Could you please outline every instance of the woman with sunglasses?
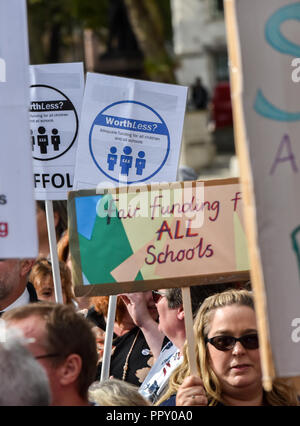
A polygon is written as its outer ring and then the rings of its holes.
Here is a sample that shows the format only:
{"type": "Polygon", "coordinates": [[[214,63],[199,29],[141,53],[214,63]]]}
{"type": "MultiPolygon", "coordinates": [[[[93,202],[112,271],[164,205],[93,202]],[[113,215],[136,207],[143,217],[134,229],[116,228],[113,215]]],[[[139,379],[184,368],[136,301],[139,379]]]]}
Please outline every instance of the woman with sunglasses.
{"type": "Polygon", "coordinates": [[[186,343],[184,349],[184,359],[182,365],[172,374],[168,391],[157,405],[188,405],[229,405],[233,406],[244,405],[298,405],[297,395],[293,389],[278,379],[274,380],[272,392],[265,392],[262,385],[262,377],[255,311],[253,299],[251,293],[246,290],[229,290],[222,293],[208,297],[201,306],[195,320],[194,327],[197,344],[197,358],[200,377],[189,376],[189,370],[186,343]]]}

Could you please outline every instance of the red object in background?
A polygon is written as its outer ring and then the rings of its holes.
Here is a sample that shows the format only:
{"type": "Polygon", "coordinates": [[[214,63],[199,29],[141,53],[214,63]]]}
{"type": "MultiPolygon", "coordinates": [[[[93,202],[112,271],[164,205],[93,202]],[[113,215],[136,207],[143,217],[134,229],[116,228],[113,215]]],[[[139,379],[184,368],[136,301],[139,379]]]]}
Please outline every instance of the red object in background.
{"type": "Polygon", "coordinates": [[[225,81],[226,82],[219,82],[215,87],[213,95],[211,102],[212,102],[212,118],[215,124],[215,129],[231,126],[233,126],[232,108],[231,101],[230,87],[229,82],[225,81]]]}

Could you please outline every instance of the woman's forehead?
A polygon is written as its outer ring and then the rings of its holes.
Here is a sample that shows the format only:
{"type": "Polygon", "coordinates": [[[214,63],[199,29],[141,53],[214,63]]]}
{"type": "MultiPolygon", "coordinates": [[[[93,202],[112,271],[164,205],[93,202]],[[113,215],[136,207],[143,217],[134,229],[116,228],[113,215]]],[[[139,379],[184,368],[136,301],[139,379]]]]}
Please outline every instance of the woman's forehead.
{"type": "Polygon", "coordinates": [[[256,329],[256,318],[254,310],[252,308],[247,306],[234,304],[235,305],[231,305],[215,309],[211,314],[209,320],[209,326],[210,330],[217,330],[230,329],[234,330],[243,329],[256,329]]]}

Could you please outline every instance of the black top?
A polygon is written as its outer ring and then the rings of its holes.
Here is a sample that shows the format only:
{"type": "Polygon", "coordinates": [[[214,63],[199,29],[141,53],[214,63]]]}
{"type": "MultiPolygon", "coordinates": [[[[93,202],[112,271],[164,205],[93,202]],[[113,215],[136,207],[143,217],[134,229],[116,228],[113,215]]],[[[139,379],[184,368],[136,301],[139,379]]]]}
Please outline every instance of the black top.
{"type": "Polygon", "coordinates": [[[38,302],[39,301],[37,295],[36,291],[32,283],[28,282],[27,285],[27,289],[29,293],[30,301],[30,303],[38,302]]]}
{"type": "MultiPolygon", "coordinates": [[[[110,365],[110,369],[109,376],[122,380],[125,362],[136,337],[136,341],[129,356],[127,373],[126,374],[125,381],[129,382],[137,386],[140,386],[150,369],[153,363],[153,356],[142,332],[137,326],[125,334],[119,337],[114,334],[112,343],[113,349],[110,365]]],[[[103,330],[106,330],[106,323],[104,317],[100,314],[92,307],[88,312],[87,317],[90,320],[96,325],[103,330]]],[[[102,362],[99,362],[96,380],[99,380],[101,373],[102,362]]]]}

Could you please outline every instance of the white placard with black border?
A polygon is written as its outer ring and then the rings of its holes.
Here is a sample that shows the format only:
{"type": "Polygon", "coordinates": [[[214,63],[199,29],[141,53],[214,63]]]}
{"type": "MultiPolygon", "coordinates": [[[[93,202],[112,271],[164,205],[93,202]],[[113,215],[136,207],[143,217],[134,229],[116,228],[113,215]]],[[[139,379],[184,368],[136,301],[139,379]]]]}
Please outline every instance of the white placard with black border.
{"type": "Polygon", "coordinates": [[[34,65],[30,67],[30,143],[34,167],[34,173],[33,177],[35,190],[35,196],[37,200],[60,200],[67,199],[67,194],[73,187],[74,172],[80,116],[84,87],[84,72],[82,63],[67,63],[63,64],[56,64],[34,65]]]}
{"type": "Polygon", "coordinates": [[[83,103],[74,180],[74,189],[96,188],[98,184],[112,186],[147,183],[152,182],[168,182],[176,180],[186,103],[187,87],[125,78],[92,73],[87,73],[87,78],[83,103]]]}

